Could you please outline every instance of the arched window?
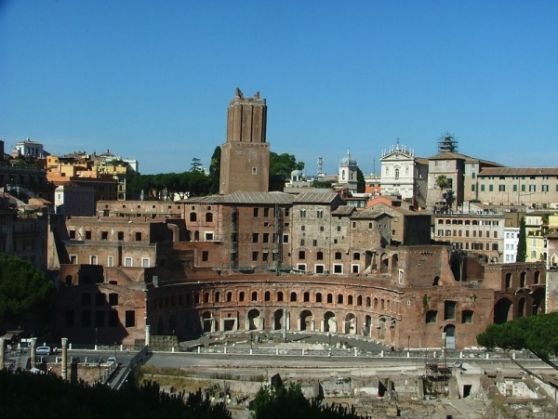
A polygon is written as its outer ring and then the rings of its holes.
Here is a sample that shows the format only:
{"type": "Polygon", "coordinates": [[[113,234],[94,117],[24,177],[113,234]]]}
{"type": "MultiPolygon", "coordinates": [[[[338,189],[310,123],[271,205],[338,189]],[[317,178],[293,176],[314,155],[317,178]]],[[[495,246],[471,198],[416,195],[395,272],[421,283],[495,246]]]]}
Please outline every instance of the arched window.
{"type": "Polygon", "coordinates": [[[315,299],[316,303],[321,303],[322,301],[322,294],[318,292],[317,294],[316,292],[315,299]]]}
{"type": "Polygon", "coordinates": [[[257,301],[257,292],[255,291],[253,291],[251,295],[251,300],[253,301],[257,301]]]}
{"type": "Polygon", "coordinates": [[[211,212],[207,212],[209,213],[206,213],[206,222],[213,222],[213,214],[211,212]]]}
{"type": "Polygon", "coordinates": [[[192,222],[196,222],[197,220],[197,213],[195,212],[191,212],[190,215],[190,221],[192,222]]]}
{"type": "Polygon", "coordinates": [[[297,294],[295,292],[291,292],[290,297],[290,301],[292,302],[296,302],[297,300],[297,294]]]}
{"type": "Polygon", "coordinates": [[[278,292],[277,293],[277,300],[278,302],[282,302],[284,298],[283,294],[284,293],[280,291],[278,292]]]}
{"type": "Polygon", "coordinates": [[[399,179],[399,170],[397,167],[395,170],[395,179],[399,179]]]}

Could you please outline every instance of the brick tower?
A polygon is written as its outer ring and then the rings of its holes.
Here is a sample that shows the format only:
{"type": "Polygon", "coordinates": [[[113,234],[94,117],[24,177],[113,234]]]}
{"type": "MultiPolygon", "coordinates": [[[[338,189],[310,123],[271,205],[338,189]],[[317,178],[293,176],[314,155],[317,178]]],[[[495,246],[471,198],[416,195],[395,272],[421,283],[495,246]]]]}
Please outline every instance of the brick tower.
{"type": "Polygon", "coordinates": [[[242,92],[237,87],[235,96],[228,106],[227,131],[227,142],[221,146],[220,187],[219,194],[228,194],[236,191],[259,192],[267,192],[269,184],[269,146],[266,142],[266,130],[267,108],[265,99],[260,98],[259,92],[250,98],[245,98],[242,92]]]}

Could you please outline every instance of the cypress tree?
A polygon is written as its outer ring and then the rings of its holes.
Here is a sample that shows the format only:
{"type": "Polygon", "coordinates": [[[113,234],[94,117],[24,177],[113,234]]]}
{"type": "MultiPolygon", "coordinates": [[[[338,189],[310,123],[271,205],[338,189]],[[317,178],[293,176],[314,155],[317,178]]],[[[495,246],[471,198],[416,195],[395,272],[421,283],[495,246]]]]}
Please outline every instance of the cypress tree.
{"type": "Polygon", "coordinates": [[[516,258],[516,262],[525,262],[526,258],[526,230],[525,219],[523,216],[520,222],[520,227],[518,241],[517,253],[516,258]]]}

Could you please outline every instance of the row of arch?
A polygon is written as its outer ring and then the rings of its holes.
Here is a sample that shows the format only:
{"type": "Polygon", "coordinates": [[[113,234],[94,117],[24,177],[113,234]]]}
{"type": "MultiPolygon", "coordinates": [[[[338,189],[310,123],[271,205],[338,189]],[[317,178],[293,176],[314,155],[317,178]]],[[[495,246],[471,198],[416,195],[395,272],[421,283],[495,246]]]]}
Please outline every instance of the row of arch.
{"type": "Polygon", "coordinates": [[[494,308],[494,323],[499,324],[515,319],[515,318],[545,313],[545,292],[543,288],[535,290],[532,294],[522,293],[518,294],[515,298],[503,297],[496,302],[494,308]]]}
{"type": "Polygon", "coordinates": [[[309,309],[291,310],[280,308],[272,310],[266,310],[259,307],[252,307],[241,315],[240,312],[228,312],[217,310],[207,310],[200,312],[191,312],[187,314],[174,313],[169,316],[161,314],[157,317],[157,327],[154,333],[161,334],[193,335],[200,333],[241,331],[296,331],[319,332],[337,334],[357,335],[388,342],[394,338],[397,322],[395,318],[383,315],[377,316],[367,314],[348,312],[339,313],[332,310],[313,310],[309,309]]]}
{"type": "Polygon", "coordinates": [[[294,291],[287,292],[281,291],[245,291],[241,290],[233,291],[222,291],[210,291],[191,293],[176,296],[174,295],[155,298],[153,302],[156,309],[161,309],[174,306],[231,303],[231,304],[244,303],[279,302],[329,304],[343,305],[372,308],[376,310],[395,311],[397,303],[387,298],[358,295],[338,293],[339,294],[306,291],[301,293],[294,291]]]}

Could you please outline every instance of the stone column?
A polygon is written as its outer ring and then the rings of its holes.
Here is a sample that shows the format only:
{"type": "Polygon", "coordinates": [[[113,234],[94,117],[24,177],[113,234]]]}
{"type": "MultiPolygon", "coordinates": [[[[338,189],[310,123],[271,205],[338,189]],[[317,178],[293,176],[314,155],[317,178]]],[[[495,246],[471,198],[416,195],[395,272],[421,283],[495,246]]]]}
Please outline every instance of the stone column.
{"type": "Polygon", "coordinates": [[[145,330],[145,346],[149,346],[150,344],[150,325],[147,325],[146,323],[145,330]]]}
{"type": "Polygon", "coordinates": [[[4,368],[4,355],[5,343],[4,338],[0,338],[0,370],[3,370],[4,368]]]}
{"type": "Polygon", "coordinates": [[[61,366],[61,376],[63,380],[67,380],[68,378],[67,369],[68,363],[68,359],[67,348],[68,338],[61,338],[61,351],[62,355],[61,366]]]}
{"type": "Polygon", "coordinates": [[[36,360],[36,356],[35,352],[37,339],[35,338],[31,338],[30,346],[29,348],[29,352],[30,358],[31,368],[34,368],[35,366],[36,360]]]}

